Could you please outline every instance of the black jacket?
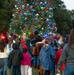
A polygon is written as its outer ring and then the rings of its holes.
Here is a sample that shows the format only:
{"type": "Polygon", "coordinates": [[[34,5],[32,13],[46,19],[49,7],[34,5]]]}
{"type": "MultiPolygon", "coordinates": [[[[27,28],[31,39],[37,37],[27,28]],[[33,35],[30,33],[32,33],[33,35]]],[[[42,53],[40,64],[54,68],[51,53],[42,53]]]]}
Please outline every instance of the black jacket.
{"type": "Polygon", "coordinates": [[[19,49],[19,45],[16,43],[15,43],[11,46],[13,47],[13,51],[9,54],[8,61],[8,62],[10,65],[11,67],[11,65],[16,66],[20,65],[20,63],[23,58],[23,54],[21,50],[19,49]]]}
{"type": "Polygon", "coordinates": [[[23,59],[23,55],[21,51],[19,50],[14,50],[10,53],[9,58],[9,59],[11,63],[11,65],[16,66],[20,65],[21,60],[23,59]]]}
{"type": "Polygon", "coordinates": [[[36,43],[42,41],[42,37],[40,35],[36,35],[36,37],[35,38],[31,40],[32,45],[35,46],[36,43]]]}

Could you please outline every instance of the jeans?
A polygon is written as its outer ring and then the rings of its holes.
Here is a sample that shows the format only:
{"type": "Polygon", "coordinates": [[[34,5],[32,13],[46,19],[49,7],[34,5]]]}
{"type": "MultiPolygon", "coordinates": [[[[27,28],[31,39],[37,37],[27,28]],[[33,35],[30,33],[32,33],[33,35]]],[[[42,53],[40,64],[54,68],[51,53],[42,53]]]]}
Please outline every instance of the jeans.
{"type": "Polygon", "coordinates": [[[12,66],[12,75],[21,75],[21,70],[20,65],[16,66],[12,66]]]}
{"type": "Polygon", "coordinates": [[[3,75],[3,69],[0,69],[0,75],[3,75]]]}
{"type": "Polygon", "coordinates": [[[37,55],[34,55],[33,58],[33,65],[36,66],[40,66],[40,60],[39,60],[37,55]]]}
{"type": "Polygon", "coordinates": [[[55,75],[55,64],[56,63],[52,62],[51,73],[51,75],[55,75]]]}
{"type": "Polygon", "coordinates": [[[64,70],[64,75],[74,75],[74,65],[66,65],[65,72],[64,70]]]}
{"type": "Polygon", "coordinates": [[[2,58],[4,61],[4,67],[0,69],[0,75],[7,75],[7,58],[2,58]]]}
{"type": "Polygon", "coordinates": [[[7,75],[7,58],[4,58],[4,75],[7,75]]]}

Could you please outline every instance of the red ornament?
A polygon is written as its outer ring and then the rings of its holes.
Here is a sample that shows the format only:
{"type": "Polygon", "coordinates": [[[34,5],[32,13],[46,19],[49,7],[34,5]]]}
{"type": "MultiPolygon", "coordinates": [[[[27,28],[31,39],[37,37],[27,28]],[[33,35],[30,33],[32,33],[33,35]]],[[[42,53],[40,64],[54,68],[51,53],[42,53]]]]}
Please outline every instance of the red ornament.
{"type": "Polygon", "coordinates": [[[19,7],[22,9],[22,6],[19,7]]]}
{"type": "Polygon", "coordinates": [[[35,4],[36,7],[38,4],[35,4]]]}
{"type": "Polygon", "coordinates": [[[41,14],[41,12],[38,12],[38,14],[41,14]]]}
{"type": "Polygon", "coordinates": [[[21,10],[18,10],[18,13],[21,13],[21,10]]]}

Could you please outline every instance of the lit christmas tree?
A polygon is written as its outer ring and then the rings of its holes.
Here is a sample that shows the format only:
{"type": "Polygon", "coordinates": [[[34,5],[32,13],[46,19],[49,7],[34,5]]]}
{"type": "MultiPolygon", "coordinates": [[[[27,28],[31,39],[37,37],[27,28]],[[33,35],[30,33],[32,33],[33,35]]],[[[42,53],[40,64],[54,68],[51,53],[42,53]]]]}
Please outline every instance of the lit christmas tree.
{"type": "Polygon", "coordinates": [[[20,35],[20,34],[25,33],[28,35],[33,31],[36,30],[40,31],[40,35],[44,36],[42,35],[47,34],[50,32],[55,32],[57,30],[55,20],[54,22],[53,15],[53,7],[51,5],[50,0],[30,0],[32,1],[26,0],[28,1],[24,0],[16,0],[15,9],[14,10],[14,14],[12,15],[13,17],[10,24],[10,30],[11,32],[15,32],[20,35]]]}

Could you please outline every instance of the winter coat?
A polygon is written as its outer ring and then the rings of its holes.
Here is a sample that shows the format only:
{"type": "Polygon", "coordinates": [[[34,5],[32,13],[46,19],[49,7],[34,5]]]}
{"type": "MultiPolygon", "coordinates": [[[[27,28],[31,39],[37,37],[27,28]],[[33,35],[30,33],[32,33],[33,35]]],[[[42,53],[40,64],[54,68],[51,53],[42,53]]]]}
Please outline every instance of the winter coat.
{"type": "Polygon", "coordinates": [[[25,65],[23,66],[27,65],[31,66],[31,62],[30,55],[28,53],[24,53],[23,51],[23,60],[21,60],[21,65],[25,65]]]}
{"type": "Polygon", "coordinates": [[[20,61],[23,59],[23,55],[21,51],[19,50],[13,50],[10,54],[9,59],[12,65],[15,66],[16,66],[20,65],[20,61]]]}
{"type": "Polygon", "coordinates": [[[22,51],[23,48],[27,48],[27,50],[29,50],[28,46],[24,43],[27,42],[25,40],[21,40],[20,48],[22,51]]]}
{"type": "Polygon", "coordinates": [[[16,66],[20,65],[21,63],[22,58],[23,60],[23,54],[19,48],[20,47],[16,44],[13,44],[13,51],[10,53],[8,59],[10,63],[11,61],[11,65],[16,66]]]}
{"type": "Polygon", "coordinates": [[[70,48],[68,45],[69,44],[66,44],[63,49],[63,51],[60,58],[58,65],[58,69],[60,69],[63,63],[65,62],[67,66],[68,65],[74,65],[74,44],[72,44],[70,48]]]}
{"type": "Polygon", "coordinates": [[[41,65],[44,70],[50,70],[52,67],[52,59],[56,58],[55,57],[55,52],[51,45],[46,46],[45,48],[43,47],[41,48],[40,53],[40,61],[41,65]]]}
{"type": "Polygon", "coordinates": [[[36,35],[36,37],[31,40],[32,45],[35,46],[36,43],[42,41],[42,37],[38,35],[36,35]]]}
{"type": "MultiPolygon", "coordinates": [[[[56,52],[56,56],[55,60],[56,66],[56,68],[59,61],[60,57],[62,53],[62,49],[61,49],[56,52]]],[[[63,63],[60,69],[60,70],[64,70],[65,68],[65,63],[63,63]]]]}

